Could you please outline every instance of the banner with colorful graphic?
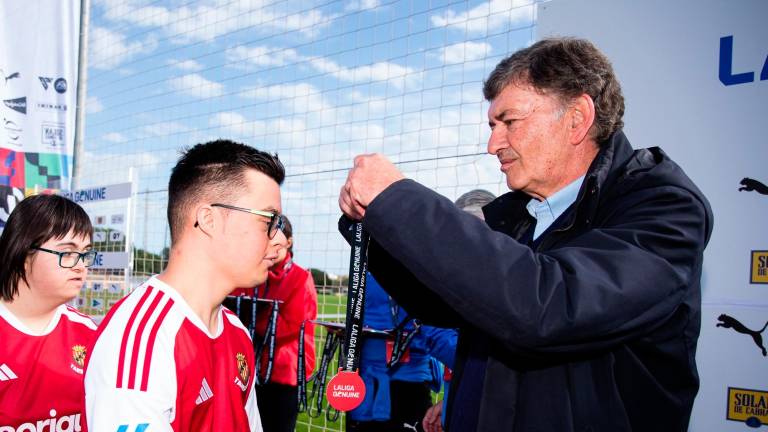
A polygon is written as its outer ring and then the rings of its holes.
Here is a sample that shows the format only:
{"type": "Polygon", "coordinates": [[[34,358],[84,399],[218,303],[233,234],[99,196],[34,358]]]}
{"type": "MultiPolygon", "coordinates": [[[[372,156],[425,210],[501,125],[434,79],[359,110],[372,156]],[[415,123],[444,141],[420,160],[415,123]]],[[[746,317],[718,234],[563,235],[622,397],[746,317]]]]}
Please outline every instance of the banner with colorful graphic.
{"type": "Polygon", "coordinates": [[[18,201],[38,190],[69,189],[72,170],[72,157],[73,153],[80,23],[80,0],[29,0],[0,2],[0,231],[18,201]]]}

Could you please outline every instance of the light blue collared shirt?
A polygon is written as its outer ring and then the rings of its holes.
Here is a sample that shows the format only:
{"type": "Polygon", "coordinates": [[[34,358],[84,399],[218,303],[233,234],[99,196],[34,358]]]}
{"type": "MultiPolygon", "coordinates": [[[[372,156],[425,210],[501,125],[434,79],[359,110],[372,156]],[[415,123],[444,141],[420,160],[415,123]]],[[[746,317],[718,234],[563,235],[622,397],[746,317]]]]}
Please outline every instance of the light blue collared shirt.
{"type": "Polygon", "coordinates": [[[571,183],[548,198],[542,201],[532,198],[529,202],[526,207],[529,213],[537,220],[533,237],[535,241],[556,219],[562,215],[569,206],[574,203],[577,197],[585,176],[582,176],[571,183]]]}

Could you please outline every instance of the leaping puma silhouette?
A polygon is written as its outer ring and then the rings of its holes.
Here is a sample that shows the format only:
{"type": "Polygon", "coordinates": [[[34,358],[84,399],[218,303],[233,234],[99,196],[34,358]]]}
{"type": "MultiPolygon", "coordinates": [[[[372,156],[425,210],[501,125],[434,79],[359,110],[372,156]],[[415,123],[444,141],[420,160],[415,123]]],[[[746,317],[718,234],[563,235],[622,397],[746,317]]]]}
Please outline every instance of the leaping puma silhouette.
{"type": "Polygon", "coordinates": [[[417,431],[417,427],[418,421],[411,425],[409,424],[404,422],[403,424],[403,428],[411,429],[415,431],[417,431]]]}
{"type": "Polygon", "coordinates": [[[716,324],[716,327],[731,328],[739,333],[751,335],[755,343],[762,351],[763,356],[767,356],[768,353],[763,344],[762,334],[768,326],[768,321],[766,324],[760,331],[755,331],[748,328],[734,318],[725,314],[721,314],[718,318],[719,323],[716,324]]]}
{"type": "Polygon", "coordinates": [[[745,178],[741,180],[740,184],[743,186],[738,189],[740,191],[755,191],[763,195],[768,195],[768,186],[767,186],[759,181],[749,178],[745,178]]]}

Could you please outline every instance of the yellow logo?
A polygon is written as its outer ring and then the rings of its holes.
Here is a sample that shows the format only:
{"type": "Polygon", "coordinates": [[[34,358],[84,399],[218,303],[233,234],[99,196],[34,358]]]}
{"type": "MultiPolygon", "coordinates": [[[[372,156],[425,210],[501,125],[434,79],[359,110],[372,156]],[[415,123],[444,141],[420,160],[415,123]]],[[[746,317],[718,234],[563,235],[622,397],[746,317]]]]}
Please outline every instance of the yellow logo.
{"type": "Polygon", "coordinates": [[[763,250],[761,251],[751,251],[751,272],[750,283],[755,284],[768,284],[768,251],[763,250]]]}
{"type": "Polygon", "coordinates": [[[238,371],[239,376],[243,383],[247,383],[250,375],[245,354],[239,353],[236,355],[238,371]]]}
{"type": "Polygon", "coordinates": [[[728,387],[728,406],[727,419],[746,423],[747,426],[754,427],[759,427],[764,424],[768,424],[768,392],[764,391],[728,387]]]}
{"type": "Polygon", "coordinates": [[[86,348],[82,345],[74,345],[72,348],[72,357],[74,361],[78,366],[82,368],[84,364],[87,352],[86,353],[86,348]]]}

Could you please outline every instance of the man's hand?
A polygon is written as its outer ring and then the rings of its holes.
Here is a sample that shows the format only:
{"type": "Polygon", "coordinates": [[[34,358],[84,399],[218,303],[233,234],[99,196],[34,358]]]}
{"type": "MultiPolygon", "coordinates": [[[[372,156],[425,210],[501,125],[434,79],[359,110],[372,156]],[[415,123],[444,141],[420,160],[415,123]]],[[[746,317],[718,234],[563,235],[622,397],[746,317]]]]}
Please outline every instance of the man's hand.
{"type": "Polygon", "coordinates": [[[393,183],[404,178],[403,174],[384,156],[380,154],[358,155],[354,161],[354,166],[350,171],[347,179],[340,192],[339,205],[343,213],[355,220],[360,220],[364,217],[367,206],[383,191],[393,183]]]}
{"type": "Polygon", "coordinates": [[[422,422],[422,426],[425,432],[443,432],[442,423],[442,418],[441,420],[443,405],[443,401],[438,401],[434,406],[430,407],[427,411],[422,422]]]}

